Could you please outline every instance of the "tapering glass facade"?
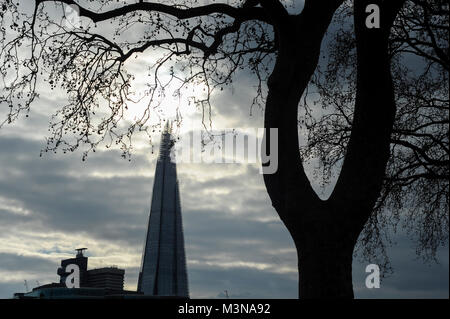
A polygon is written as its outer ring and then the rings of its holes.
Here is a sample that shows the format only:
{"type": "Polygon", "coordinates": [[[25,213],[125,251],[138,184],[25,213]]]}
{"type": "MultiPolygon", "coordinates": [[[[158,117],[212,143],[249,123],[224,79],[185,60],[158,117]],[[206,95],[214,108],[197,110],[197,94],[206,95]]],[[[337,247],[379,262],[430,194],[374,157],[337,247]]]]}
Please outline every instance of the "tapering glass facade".
{"type": "Polygon", "coordinates": [[[170,152],[172,141],[169,128],[167,126],[162,136],[159,158],[157,162],[153,189],[152,200],[147,233],[142,259],[141,270],[139,275],[138,290],[146,295],[161,296],[176,296],[185,297],[189,296],[182,222],[179,189],[175,163],[171,161],[170,152]]]}

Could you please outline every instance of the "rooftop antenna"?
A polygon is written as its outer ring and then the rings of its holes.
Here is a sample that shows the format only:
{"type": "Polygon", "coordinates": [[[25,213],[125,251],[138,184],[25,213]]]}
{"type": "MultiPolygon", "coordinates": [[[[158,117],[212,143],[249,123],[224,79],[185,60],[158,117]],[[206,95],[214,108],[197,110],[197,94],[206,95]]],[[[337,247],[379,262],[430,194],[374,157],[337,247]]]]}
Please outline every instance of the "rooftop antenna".
{"type": "Polygon", "coordinates": [[[79,257],[83,257],[83,251],[88,249],[86,248],[78,248],[74,250],[78,251],[77,252],[77,253],[76,257],[78,258],[79,257]]]}

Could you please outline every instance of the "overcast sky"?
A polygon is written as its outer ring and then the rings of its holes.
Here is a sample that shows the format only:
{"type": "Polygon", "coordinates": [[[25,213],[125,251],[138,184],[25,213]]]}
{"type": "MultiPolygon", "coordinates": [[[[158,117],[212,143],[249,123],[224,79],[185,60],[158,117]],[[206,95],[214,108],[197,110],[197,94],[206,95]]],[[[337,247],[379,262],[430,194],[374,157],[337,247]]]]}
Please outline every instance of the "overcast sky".
{"type": "MultiPolygon", "coordinates": [[[[135,291],[148,218],[157,152],[157,144],[154,153],[142,136],[138,140],[131,162],[121,159],[119,150],[101,149],[82,162],[80,153],[38,155],[44,146],[50,116],[65,100],[64,92],[58,90],[51,92],[42,84],[41,97],[34,105],[30,116],[0,130],[0,298],[11,298],[14,292],[25,292],[24,279],[32,286],[58,281],[56,271],[61,259],[73,257],[75,248],[88,246],[89,268],[115,265],[125,269],[125,287],[135,291]]],[[[180,188],[190,294],[192,298],[223,298],[225,289],[232,298],[297,298],[297,260],[293,242],[270,202],[257,164],[192,164],[182,163],[177,165],[180,188]]],[[[416,255],[413,243],[405,234],[393,235],[395,244],[389,251],[394,270],[393,274],[383,280],[379,289],[368,289],[364,286],[366,265],[371,261],[354,261],[353,268],[355,295],[361,298],[423,298],[449,296],[448,261],[448,246],[438,250],[438,263],[424,264],[416,255]]],[[[213,99],[213,124],[215,129],[263,127],[261,110],[254,110],[251,117],[249,107],[254,91],[254,83],[244,74],[239,74],[233,90],[225,91],[213,99]]],[[[183,131],[201,129],[201,114],[188,106],[184,106],[183,131]]],[[[143,55],[127,67],[138,77],[148,56],[143,55]]],[[[175,108],[176,102],[169,99],[163,106],[175,108]]],[[[307,174],[312,177],[310,165],[307,174]]],[[[154,137],[159,141],[159,132],[154,137]]]]}

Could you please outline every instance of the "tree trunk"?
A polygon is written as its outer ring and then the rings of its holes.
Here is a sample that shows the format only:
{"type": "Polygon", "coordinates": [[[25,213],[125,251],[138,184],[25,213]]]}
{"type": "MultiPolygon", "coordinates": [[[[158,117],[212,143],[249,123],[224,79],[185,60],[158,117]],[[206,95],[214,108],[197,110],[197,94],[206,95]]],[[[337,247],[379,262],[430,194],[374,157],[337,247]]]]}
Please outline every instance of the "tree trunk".
{"type": "Polygon", "coordinates": [[[329,298],[340,299],[349,299],[354,297],[352,282],[352,259],[354,244],[341,244],[334,241],[327,234],[320,234],[320,240],[328,242],[325,246],[318,246],[313,235],[308,244],[304,245],[306,248],[298,250],[299,291],[299,297],[306,299],[316,298],[325,299],[329,298]]]}
{"type": "MultiPolygon", "coordinates": [[[[369,30],[365,28],[365,6],[372,0],[355,1],[355,20],[358,48],[358,69],[357,95],[352,133],[342,170],[332,196],[326,201],[321,200],[313,190],[305,173],[299,152],[298,131],[298,104],[318,63],[322,38],[340,1],[333,1],[333,5],[325,7],[319,1],[307,2],[303,11],[298,17],[287,16],[277,25],[278,55],[276,63],[268,82],[269,89],[265,111],[265,128],[278,128],[278,168],[276,172],[263,175],[266,187],[274,207],[291,234],[298,252],[299,283],[299,298],[353,298],[352,277],[352,255],[358,237],[370,215],[380,191],[389,154],[389,143],[395,112],[395,105],[388,52],[388,37],[390,28],[403,0],[384,1],[384,16],[381,30],[369,30]]],[[[270,131],[266,130],[263,142],[270,151],[270,131]]]]}
{"type": "MultiPolygon", "coordinates": [[[[285,223],[290,231],[297,249],[299,277],[299,297],[308,299],[315,298],[322,299],[326,298],[349,299],[354,298],[352,282],[352,262],[353,252],[358,236],[364,225],[355,220],[344,218],[345,212],[338,211],[327,201],[320,201],[316,207],[308,207],[303,204],[303,208],[296,213],[303,217],[294,222],[288,219],[285,223]]],[[[301,201],[296,206],[302,206],[301,201]]]]}

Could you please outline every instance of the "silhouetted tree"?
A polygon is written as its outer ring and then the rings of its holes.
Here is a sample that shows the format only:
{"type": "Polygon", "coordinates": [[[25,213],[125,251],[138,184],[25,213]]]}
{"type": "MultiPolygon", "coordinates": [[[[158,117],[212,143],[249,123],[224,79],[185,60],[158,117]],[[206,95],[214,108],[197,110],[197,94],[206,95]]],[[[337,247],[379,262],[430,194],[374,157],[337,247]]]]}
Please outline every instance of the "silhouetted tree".
{"type": "MultiPolygon", "coordinates": [[[[441,3],[429,6],[420,1],[392,0],[355,0],[350,15],[354,20],[354,31],[346,33],[348,18],[342,21],[342,37],[338,39],[324,76],[328,83],[315,81],[324,103],[333,103],[333,112],[316,121],[306,119],[311,133],[307,149],[302,149],[304,158],[319,153],[328,168],[342,159],[342,167],[335,187],[329,199],[321,200],[312,188],[304,170],[299,150],[298,129],[299,104],[309,85],[320,59],[321,43],[337,9],[344,15],[348,12],[342,0],[316,1],[306,0],[301,12],[290,13],[287,5],[277,0],[254,0],[201,4],[195,0],[152,2],[146,1],[36,0],[29,13],[13,1],[1,0],[1,72],[5,84],[0,103],[10,108],[5,122],[13,122],[37,97],[36,86],[41,75],[53,86],[59,85],[67,91],[70,103],[57,111],[52,121],[46,151],[73,151],[84,143],[93,151],[101,142],[121,144],[125,155],[130,149],[133,132],[149,129],[146,125],[149,118],[158,114],[154,109],[169,82],[179,80],[179,92],[189,83],[205,85],[205,95],[191,97],[205,114],[209,114],[211,93],[230,84],[236,71],[248,68],[258,80],[254,103],[264,105],[266,128],[278,128],[278,171],[263,176],[273,205],[292,236],[298,251],[299,297],[353,297],[351,270],[353,251],[358,237],[369,219],[372,226],[382,207],[392,207],[391,202],[408,190],[409,185],[425,185],[430,193],[437,188],[442,192],[448,192],[448,185],[435,175],[448,176],[448,139],[444,138],[442,130],[448,129],[448,95],[434,90],[438,77],[448,82],[447,72],[439,72],[438,61],[425,75],[426,81],[413,80],[398,57],[405,51],[421,52],[427,61],[446,60],[432,46],[442,48],[442,38],[425,38],[441,27],[442,21],[435,25],[436,16],[448,16],[448,6],[441,3]],[[131,89],[133,78],[126,70],[126,62],[141,52],[151,50],[163,54],[150,63],[154,78],[147,88],[148,107],[143,116],[124,129],[122,121],[124,112],[137,97],[131,89]],[[367,28],[365,23],[368,4],[378,4],[381,14],[380,28],[367,28]],[[68,25],[61,17],[70,5],[75,5],[87,26],[68,25]],[[171,65],[168,79],[159,76],[163,66],[171,65]],[[424,130],[419,126],[437,120],[443,122],[424,130]],[[424,144],[416,143],[408,137],[415,134],[426,134],[418,137],[424,144]],[[103,104],[110,114],[100,116],[99,109],[103,104]],[[413,153],[397,151],[394,145],[401,145],[413,153]],[[418,119],[411,113],[418,109],[423,119],[418,119]],[[423,8],[423,20],[414,10],[423,8]],[[424,30],[415,30],[413,23],[423,26],[424,30]],[[432,152],[442,146],[442,156],[432,152]],[[327,116],[335,121],[328,124],[327,116]]],[[[448,223],[448,217],[433,214],[420,229],[436,238],[443,238],[441,222],[448,223]]],[[[424,207],[434,212],[436,207],[425,203],[424,207]]]]}
{"type": "MultiPolygon", "coordinates": [[[[370,258],[379,257],[379,263],[384,265],[386,271],[389,265],[384,243],[399,224],[416,238],[418,251],[427,260],[434,258],[437,248],[448,241],[449,144],[448,140],[449,118],[448,72],[449,68],[448,46],[449,14],[448,5],[442,1],[408,1],[402,8],[392,29],[389,41],[389,53],[395,90],[396,112],[391,139],[391,153],[379,198],[360,238],[360,242],[365,256],[370,258]]],[[[321,105],[324,106],[324,114],[316,119],[311,115],[315,110],[303,102],[304,112],[300,124],[308,128],[308,143],[302,149],[303,158],[316,157],[320,159],[322,177],[326,185],[345,155],[346,147],[351,134],[354,109],[356,67],[356,43],[352,25],[348,18],[352,13],[350,6],[343,6],[335,16],[336,22],[343,27],[337,30],[329,47],[329,60],[316,71],[311,90],[319,92],[321,105]]]]}

